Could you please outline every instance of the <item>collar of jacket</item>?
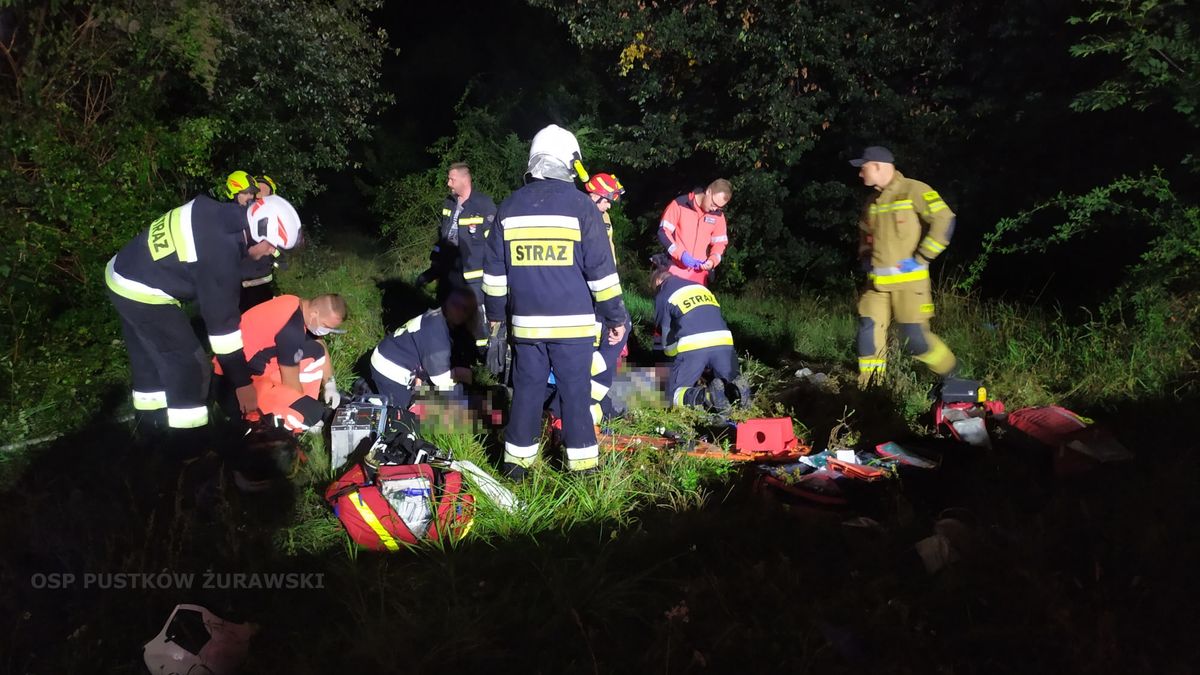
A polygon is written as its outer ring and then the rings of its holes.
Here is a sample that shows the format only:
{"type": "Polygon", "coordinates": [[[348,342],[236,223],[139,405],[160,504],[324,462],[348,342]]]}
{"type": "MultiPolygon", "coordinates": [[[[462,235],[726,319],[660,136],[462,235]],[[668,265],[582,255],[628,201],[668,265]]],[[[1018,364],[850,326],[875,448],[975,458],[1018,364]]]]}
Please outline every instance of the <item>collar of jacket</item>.
{"type": "Polygon", "coordinates": [[[906,177],[898,170],[896,170],[892,180],[881,190],[879,196],[875,199],[876,203],[881,203],[894,201],[894,196],[902,187],[906,177]]]}
{"type": "MultiPolygon", "coordinates": [[[[466,200],[462,202],[462,213],[468,213],[468,211],[478,210],[476,202],[478,197],[482,194],[478,190],[472,189],[471,195],[466,200]]],[[[458,205],[458,199],[453,194],[447,197],[446,202],[452,212],[458,205]]]]}

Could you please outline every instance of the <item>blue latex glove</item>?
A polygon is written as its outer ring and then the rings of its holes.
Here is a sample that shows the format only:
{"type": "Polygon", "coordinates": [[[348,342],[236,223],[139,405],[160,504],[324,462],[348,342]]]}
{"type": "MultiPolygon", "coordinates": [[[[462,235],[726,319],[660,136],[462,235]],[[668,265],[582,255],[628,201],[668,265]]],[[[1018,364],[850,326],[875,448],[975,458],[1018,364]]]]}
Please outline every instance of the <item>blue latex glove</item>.
{"type": "Polygon", "coordinates": [[[694,270],[699,270],[702,268],[703,262],[698,260],[688,252],[685,251],[682,255],[681,261],[685,267],[688,267],[694,270]]]}
{"type": "Polygon", "coordinates": [[[899,261],[898,266],[899,270],[905,273],[914,271],[918,269],[923,265],[911,257],[899,261]]]}

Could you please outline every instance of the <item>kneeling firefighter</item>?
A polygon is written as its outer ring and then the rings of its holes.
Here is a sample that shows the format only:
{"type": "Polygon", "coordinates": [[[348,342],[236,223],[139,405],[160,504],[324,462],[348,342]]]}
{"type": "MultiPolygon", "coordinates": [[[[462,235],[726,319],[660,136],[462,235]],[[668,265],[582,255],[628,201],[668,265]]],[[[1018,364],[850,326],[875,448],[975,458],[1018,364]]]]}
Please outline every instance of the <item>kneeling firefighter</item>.
{"type": "Polygon", "coordinates": [[[499,335],[500,323],[507,320],[513,347],[513,400],[505,440],[504,473],[520,481],[538,458],[542,415],[548,377],[553,368],[562,400],[566,466],[571,471],[591,471],[599,465],[598,447],[589,407],[592,401],[590,378],[598,321],[604,338],[615,345],[624,337],[628,315],[623,303],[613,255],[601,214],[590,198],[572,185],[575,178],[587,181],[578,142],[573,133],[553,124],[537,132],[531,144],[528,166],[529,181],[501,203],[486,249],[483,284],[492,339],[499,335]]]}
{"type": "Polygon", "coordinates": [[[748,405],[750,401],[749,389],[740,373],[738,358],[734,349],[732,335],[723,319],[718,301],[710,290],[699,283],[678,277],[671,270],[672,262],[662,253],[653,258],[656,267],[651,280],[655,293],[655,323],[659,331],[665,355],[672,358],[667,391],[672,406],[692,406],[721,411],[729,409],[729,394],[734,393],[740,405],[748,405]],[[710,367],[714,375],[707,387],[698,385],[700,379],[710,367]]]}
{"type": "Polygon", "coordinates": [[[120,317],[131,366],[134,405],[140,430],[166,427],[179,432],[174,447],[184,454],[202,449],[186,441],[198,439],[196,431],[210,422],[207,404],[210,363],[181,305],[186,301],[195,301],[206,328],[210,345],[234,389],[243,414],[258,408],[243,349],[238,302],[241,289],[239,267],[244,256],[260,258],[298,244],[302,222],[291,204],[276,195],[256,200],[247,207],[234,203],[222,204],[202,195],[158,218],[117,253],[107,264],[105,275],[110,298],[120,317]]]}
{"type": "Polygon", "coordinates": [[[391,405],[403,409],[408,408],[413,398],[413,390],[423,382],[428,380],[438,391],[459,391],[458,383],[470,384],[472,378],[471,371],[464,367],[452,367],[455,333],[474,344],[478,327],[478,307],[474,291],[460,287],[450,291],[441,308],[431,310],[412,319],[381,342],[373,352],[370,362],[376,392],[389,396],[391,405]]]}
{"type": "MultiPolygon", "coordinates": [[[[291,295],[280,296],[255,306],[242,315],[240,326],[252,384],[257,395],[257,413],[273,416],[278,425],[296,433],[320,430],[327,407],[335,408],[341,403],[327,348],[321,340],[308,337],[346,332],[338,328],[346,318],[346,303],[339,294],[324,294],[308,300],[291,295]]],[[[222,365],[218,361],[214,366],[218,375],[224,375],[222,365]]]]}

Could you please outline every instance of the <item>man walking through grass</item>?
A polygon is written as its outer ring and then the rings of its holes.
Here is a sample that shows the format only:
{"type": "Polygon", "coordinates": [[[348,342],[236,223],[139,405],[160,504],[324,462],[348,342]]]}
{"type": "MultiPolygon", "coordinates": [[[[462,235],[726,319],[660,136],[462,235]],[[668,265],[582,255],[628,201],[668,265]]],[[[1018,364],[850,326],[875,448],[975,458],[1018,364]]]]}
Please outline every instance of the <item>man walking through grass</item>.
{"type": "Polygon", "coordinates": [[[879,192],[861,222],[862,240],[861,255],[870,259],[869,284],[858,303],[859,323],[858,333],[859,383],[864,388],[885,371],[887,329],[893,318],[898,322],[905,350],[943,378],[955,370],[956,358],[942,340],[930,330],[929,323],[934,314],[929,271],[929,265],[948,245],[954,229],[955,216],[938,193],[925,183],[906,177],[896,169],[893,155],[886,147],[874,146],[865,149],[860,158],[851,161],[865,184],[879,192]]]}

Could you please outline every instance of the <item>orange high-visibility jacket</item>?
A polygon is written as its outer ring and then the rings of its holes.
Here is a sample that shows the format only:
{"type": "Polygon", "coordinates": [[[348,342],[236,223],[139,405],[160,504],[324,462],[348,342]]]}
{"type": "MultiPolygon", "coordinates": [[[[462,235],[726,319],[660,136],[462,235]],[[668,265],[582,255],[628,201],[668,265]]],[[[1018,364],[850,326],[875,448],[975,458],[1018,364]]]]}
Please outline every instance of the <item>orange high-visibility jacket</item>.
{"type": "Polygon", "coordinates": [[[715,266],[719,265],[728,242],[726,218],[722,212],[703,212],[696,203],[697,196],[704,191],[698,188],[687,194],[679,196],[668,205],[664,212],[660,223],[659,238],[676,264],[672,267],[671,272],[677,276],[701,283],[707,278],[707,271],[694,271],[682,265],[681,258],[685,251],[702,262],[711,258],[715,266]]]}

